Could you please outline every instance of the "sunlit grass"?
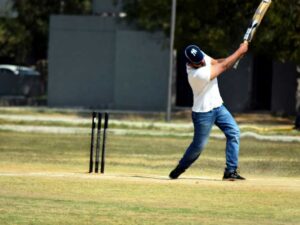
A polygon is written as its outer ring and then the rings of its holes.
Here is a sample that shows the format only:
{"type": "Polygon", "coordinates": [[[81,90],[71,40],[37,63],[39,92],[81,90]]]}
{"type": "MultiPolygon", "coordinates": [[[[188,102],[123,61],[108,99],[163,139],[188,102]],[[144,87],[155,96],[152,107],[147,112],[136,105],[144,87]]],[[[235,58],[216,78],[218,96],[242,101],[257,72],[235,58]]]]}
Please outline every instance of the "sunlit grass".
{"type": "MultiPolygon", "coordinates": [[[[90,143],[90,134],[49,134],[8,132],[0,131],[0,138],[1,142],[0,149],[0,170],[4,171],[22,168],[27,171],[40,171],[40,170],[85,172],[88,168],[90,143]]],[[[165,174],[175,166],[187,147],[190,143],[190,138],[166,137],[128,136],[122,136],[109,134],[107,141],[107,156],[106,154],[107,171],[116,171],[120,170],[146,172],[144,173],[165,174]]],[[[291,176],[296,176],[300,174],[300,169],[299,164],[300,154],[299,143],[265,142],[255,141],[251,139],[243,139],[241,142],[240,155],[240,168],[244,173],[264,176],[268,175],[291,176]]],[[[200,158],[189,171],[190,174],[217,173],[221,173],[224,168],[225,162],[225,141],[210,139],[200,158]]]]}
{"type": "Polygon", "coordinates": [[[299,197],[299,191],[289,190],[284,191],[271,186],[266,188],[245,183],[233,183],[213,181],[209,182],[202,181],[187,183],[181,183],[176,181],[164,182],[143,182],[120,180],[77,178],[54,178],[40,177],[36,178],[28,177],[0,177],[1,186],[0,195],[0,216],[1,224],[103,224],[207,224],[297,224],[299,220],[299,202],[294,200],[299,197]]]}
{"type": "MultiPolygon", "coordinates": [[[[212,225],[229,224],[248,225],[256,224],[263,225],[300,224],[300,166],[300,143],[263,142],[252,139],[242,139],[240,151],[240,172],[248,179],[243,182],[221,182],[225,163],[225,140],[210,139],[203,153],[196,163],[181,176],[179,180],[169,180],[167,176],[175,166],[190,143],[191,137],[132,135],[118,135],[108,132],[105,174],[88,174],[90,139],[90,133],[79,134],[25,133],[10,131],[0,131],[0,225],[25,224],[68,224],[72,225],[87,224],[121,225],[125,224],[166,225],[180,225],[199,224],[212,225]]],[[[81,126],[58,122],[13,122],[0,119],[0,124],[48,126],[81,126]]],[[[129,127],[119,126],[118,128],[126,129],[129,127]]],[[[33,113],[25,110],[29,115],[33,113]]],[[[150,128],[154,131],[160,129],[150,128]]],[[[57,112],[52,113],[56,116],[57,112]]]]}

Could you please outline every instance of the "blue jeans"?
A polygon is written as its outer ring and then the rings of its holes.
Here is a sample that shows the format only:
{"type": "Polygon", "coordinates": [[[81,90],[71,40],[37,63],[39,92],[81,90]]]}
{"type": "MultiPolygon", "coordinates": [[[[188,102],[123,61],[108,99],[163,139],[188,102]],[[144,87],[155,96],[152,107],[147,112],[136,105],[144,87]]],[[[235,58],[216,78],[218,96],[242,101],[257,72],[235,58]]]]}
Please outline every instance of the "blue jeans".
{"type": "Polygon", "coordinates": [[[196,160],[197,160],[207,142],[213,123],[217,126],[222,130],[226,137],[226,166],[225,170],[230,172],[236,170],[238,166],[239,144],[240,131],[238,126],[234,119],[225,106],[221,106],[210,111],[204,113],[192,112],[192,118],[194,126],[194,136],[192,142],[179,162],[179,166],[186,169],[196,160]]]}

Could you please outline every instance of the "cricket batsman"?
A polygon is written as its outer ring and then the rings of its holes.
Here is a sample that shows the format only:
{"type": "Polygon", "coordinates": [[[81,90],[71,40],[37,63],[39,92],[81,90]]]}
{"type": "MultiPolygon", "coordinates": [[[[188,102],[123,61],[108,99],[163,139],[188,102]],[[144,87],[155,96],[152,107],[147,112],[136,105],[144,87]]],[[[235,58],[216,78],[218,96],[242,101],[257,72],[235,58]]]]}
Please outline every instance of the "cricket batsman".
{"type": "Polygon", "coordinates": [[[185,54],[187,62],[186,69],[188,77],[188,81],[193,91],[193,96],[192,119],[194,127],[194,134],[192,142],[186,150],[186,151],[176,167],[168,176],[172,179],[176,179],[192,165],[197,160],[206,144],[211,130],[214,124],[220,128],[226,137],[226,165],[224,173],[223,180],[228,180],[232,181],[237,180],[245,180],[245,178],[239,175],[237,171],[238,166],[239,146],[240,130],[235,120],[223,104],[223,102],[219,90],[217,77],[230,68],[248,51],[248,43],[244,42],[240,46],[233,54],[223,59],[214,59],[205,54],[197,45],[189,45],[185,50],[185,54]]]}

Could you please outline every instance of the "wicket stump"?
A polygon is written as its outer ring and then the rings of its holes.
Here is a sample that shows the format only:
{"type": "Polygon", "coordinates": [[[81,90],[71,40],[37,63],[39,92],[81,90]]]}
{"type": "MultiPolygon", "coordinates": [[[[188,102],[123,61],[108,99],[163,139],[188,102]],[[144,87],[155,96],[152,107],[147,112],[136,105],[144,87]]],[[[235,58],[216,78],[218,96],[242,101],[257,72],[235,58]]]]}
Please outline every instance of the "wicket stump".
{"type": "Polygon", "coordinates": [[[107,131],[109,119],[109,115],[106,111],[104,114],[104,124],[103,133],[102,144],[101,159],[101,163],[99,161],[100,159],[100,146],[101,138],[102,118],[102,113],[98,112],[93,112],[92,115],[91,137],[90,153],[89,172],[89,173],[93,173],[94,162],[95,160],[95,170],[94,172],[97,173],[99,172],[99,163],[100,163],[101,167],[100,169],[101,173],[104,173],[105,163],[106,143],[107,131]],[[95,156],[94,155],[95,140],[94,140],[96,124],[97,124],[96,146],[95,156]]]}

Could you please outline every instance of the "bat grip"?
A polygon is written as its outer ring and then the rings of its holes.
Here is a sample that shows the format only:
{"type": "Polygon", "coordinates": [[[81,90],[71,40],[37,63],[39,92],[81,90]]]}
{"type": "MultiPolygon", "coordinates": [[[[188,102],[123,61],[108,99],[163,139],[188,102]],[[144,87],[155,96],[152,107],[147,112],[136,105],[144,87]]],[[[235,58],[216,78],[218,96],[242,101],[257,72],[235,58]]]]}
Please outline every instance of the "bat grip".
{"type": "MultiPolygon", "coordinates": [[[[238,69],[237,68],[242,57],[238,59],[235,63],[233,67],[234,69],[238,69]]],[[[248,40],[244,40],[243,43],[249,43],[249,41],[248,40]]]]}
{"type": "Polygon", "coordinates": [[[242,58],[238,59],[235,63],[233,67],[235,69],[237,69],[238,66],[241,59],[242,58]]]}

